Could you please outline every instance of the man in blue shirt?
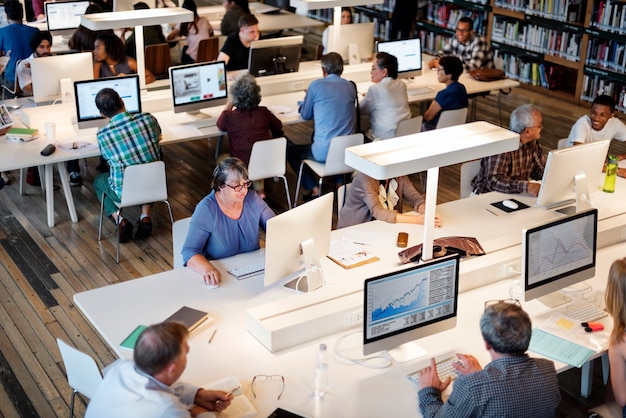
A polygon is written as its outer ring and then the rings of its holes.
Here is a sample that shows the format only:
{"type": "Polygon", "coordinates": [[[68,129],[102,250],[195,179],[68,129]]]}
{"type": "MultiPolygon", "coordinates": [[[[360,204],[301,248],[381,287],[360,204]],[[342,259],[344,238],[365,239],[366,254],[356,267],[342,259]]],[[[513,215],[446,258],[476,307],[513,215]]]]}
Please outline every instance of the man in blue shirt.
{"type": "MultiPolygon", "coordinates": [[[[299,112],[303,120],[314,120],[314,131],[312,144],[300,145],[289,144],[287,156],[290,165],[294,171],[298,173],[301,161],[305,159],[312,159],[325,163],[331,139],[335,137],[354,133],[356,118],[356,88],[353,83],[340,77],[343,71],[343,60],[340,54],[333,52],[322,56],[321,63],[324,78],[313,81],[308,88],[305,98],[300,107],[299,112]]],[[[302,186],[305,198],[317,197],[320,191],[312,174],[304,170],[302,181],[302,186]]]]}

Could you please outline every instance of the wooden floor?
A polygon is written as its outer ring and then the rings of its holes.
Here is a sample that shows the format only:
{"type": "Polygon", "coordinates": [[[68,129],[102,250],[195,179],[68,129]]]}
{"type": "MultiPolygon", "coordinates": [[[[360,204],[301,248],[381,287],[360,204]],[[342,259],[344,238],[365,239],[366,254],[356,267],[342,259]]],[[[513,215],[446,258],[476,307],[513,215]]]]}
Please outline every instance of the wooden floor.
{"type": "MultiPolygon", "coordinates": [[[[46,223],[45,202],[38,187],[28,186],[26,196],[20,196],[15,182],[0,191],[0,417],[42,417],[67,416],[70,393],[55,339],[60,337],[96,358],[99,366],[106,366],[115,360],[115,356],[73,304],[72,298],[75,293],[172,269],[172,251],[171,228],[164,208],[160,211],[159,224],[152,237],[144,241],[132,241],[121,246],[121,260],[119,266],[115,262],[115,243],[112,239],[113,224],[105,219],[105,240],[97,242],[99,204],[91,185],[97,161],[92,158],[84,175],[85,185],[72,189],[80,222],[71,223],[61,191],[55,192],[56,226],[49,229],[46,223]]],[[[169,192],[175,219],[190,216],[197,202],[209,192],[211,175],[214,165],[215,140],[199,141],[166,146],[163,153],[167,168],[169,192]]],[[[558,138],[565,137],[577,117],[589,111],[585,108],[570,105],[517,89],[509,96],[501,96],[502,113],[506,120],[512,108],[522,103],[533,103],[544,112],[544,130],[542,142],[546,149],[555,147],[558,138]]],[[[564,400],[558,416],[584,417],[589,406],[601,403],[604,396],[603,386],[596,381],[591,399],[585,400],[576,396],[578,380],[575,370],[560,376],[564,400]]],[[[443,168],[440,177],[440,203],[458,198],[458,166],[443,168]]],[[[478,99],[478,119],[498,122],[498,102],[495,96],[478,99]]],[[[266,186],[270,205],[278,212],[285,211],[286,207],[282,184],[268,180],[266,186]]],[[[295,140],[305,140],[310,136],[311,124],[287,126],[286,135],[295,140]]],[[[77,401],[77,417],[84,414],[84,403],[77,401]]],[[[290,187],[295,190],[295,175],[289,170],[290,187]]],[[[136,219],[139,213],[130,211],[130,219],[136,219]]]]}

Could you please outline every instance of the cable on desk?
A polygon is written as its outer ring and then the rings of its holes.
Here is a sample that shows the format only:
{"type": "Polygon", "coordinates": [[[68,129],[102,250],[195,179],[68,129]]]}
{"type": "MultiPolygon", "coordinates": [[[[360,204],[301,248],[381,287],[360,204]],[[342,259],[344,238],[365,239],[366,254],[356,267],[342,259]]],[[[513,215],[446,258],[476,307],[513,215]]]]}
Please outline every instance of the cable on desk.
{"type": "Polygon", "coordinates": [[[362,333],[362,331],[357,330],[344,335],[340,337],[335,341],[334,348],[335,355],[341,359],[354,364],[360,365],[367,368],[374,369],[382,369],[391,367],[393,361],[388,354],[384,355],[383,354],[359,358],[350,358],[341,353],[340,347],[344,340],[349,337],[358,333],[362,333]],[[379,361],[376,363],[373,361],[379,361]]]}

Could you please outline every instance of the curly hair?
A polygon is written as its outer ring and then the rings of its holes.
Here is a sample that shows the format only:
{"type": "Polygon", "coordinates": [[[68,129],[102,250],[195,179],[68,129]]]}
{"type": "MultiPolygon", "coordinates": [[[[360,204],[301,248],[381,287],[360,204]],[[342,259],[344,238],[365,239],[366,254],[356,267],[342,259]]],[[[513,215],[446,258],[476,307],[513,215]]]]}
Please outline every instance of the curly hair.
{"type": "Polygon", "coordinates": [[[255,77],[249,74],[244,74],[234,81],[230,88],[230,95],[234,106],[241,110],[252,110],[258,107],[261,100],[260,88],[256,82],[255,77]]]}

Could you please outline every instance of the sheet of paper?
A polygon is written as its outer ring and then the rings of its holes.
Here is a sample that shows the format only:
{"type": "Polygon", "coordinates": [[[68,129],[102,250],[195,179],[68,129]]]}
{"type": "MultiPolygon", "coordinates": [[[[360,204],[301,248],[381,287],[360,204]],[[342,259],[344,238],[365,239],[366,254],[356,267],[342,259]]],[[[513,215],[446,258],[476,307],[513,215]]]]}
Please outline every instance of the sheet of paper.
{"type": "Polygon", "coordinates": [[[219,418],[250,418],[256,416],[257,412],[253,405],[243,392],[240,382],[237,377],[233,376],[203,385],[201,386],[206,389],[221,390],[227,392],[232,392],[234,396],[229,407],[217,415],[219,418]]]}
{"type": "Polygon", "coordinates": [[[581,326],[579,321],[574,320],[563,313],[555,311],[544,321],[537,326],[544,331],[577,344],[585,347],[596,352],[604,350],[608,348],[609,333],[606,331],[600,331],[589,333],[585,332],[584,327],[581,326]]]}
{"type": "Polygon", "coordinates": [[[287,118],[294,118],[299,117],[299,114],[297,109],[289,108],[291,107],[276,105],[278,106],[269,106],[269,110],[276,116],[282,119],[287,118]]]}
{"type": "Polygon", "coordinates": [[[594,352],[587,348],[556,336],[538,328],[533,328],[529,350],[547,357],[557,360],[575,367],[580,367],[592,356],[594,352]]]}
{"type": "Polygon", "coordinates": [[[181,125],[168,126],[167,129],[169,129],[176,138],[187,138],[201,136],[202,132],[199,129],[192,126],[186,125],[181,125]]]}

